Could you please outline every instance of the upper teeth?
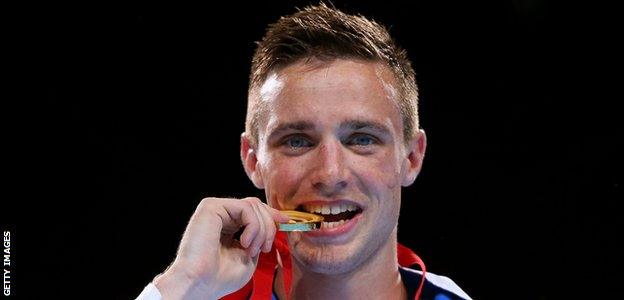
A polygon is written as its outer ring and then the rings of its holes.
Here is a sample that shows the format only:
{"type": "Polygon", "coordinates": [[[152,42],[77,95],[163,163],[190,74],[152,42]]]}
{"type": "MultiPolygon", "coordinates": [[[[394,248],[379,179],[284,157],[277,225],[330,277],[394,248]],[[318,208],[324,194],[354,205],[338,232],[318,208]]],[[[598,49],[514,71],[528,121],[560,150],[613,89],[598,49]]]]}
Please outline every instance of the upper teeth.
{"type": "Polygon", "coordinates": [[[309,212],[321,214],[326,215],[335,215],[347,211],[357,211],[357,206],[350,204],[335,204],[333,205],[303,205],[304,210],[309,212]]]}

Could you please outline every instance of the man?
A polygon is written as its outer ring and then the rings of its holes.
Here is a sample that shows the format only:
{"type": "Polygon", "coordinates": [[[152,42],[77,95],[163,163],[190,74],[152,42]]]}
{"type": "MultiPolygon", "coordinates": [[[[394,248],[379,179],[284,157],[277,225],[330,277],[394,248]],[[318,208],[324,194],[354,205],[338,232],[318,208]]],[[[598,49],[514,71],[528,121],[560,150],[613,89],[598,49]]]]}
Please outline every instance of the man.
{"type": "Polygon", "coordinates": [[[412,185],[421,168],[426,148],[426,134],[418,125],[416,84],[413,70],[405,52],[396,45],[383,27],[360,16],[351,16],[322,4],[306,8],[271,25],[255,52],[251,70],[246,128],[241,137],[241,156],[245,171],[256,187],[264,189],[268,205],[256,198],[236,199],[205,198],[198,206],[187,227],[174,262],[144,290],[138,299],[271,299],[470,299],[450,279],[424,272],[424,265],[414,253],[397,243],[397,229],[402,187],[412,185]],[[278,233],[276,223],[290,220],[280,210],[297,210],[322,214],[325,219],[319,231],[278,233]],[[422,272],[408,269],[413,264],[420,264],[422,272]]]}

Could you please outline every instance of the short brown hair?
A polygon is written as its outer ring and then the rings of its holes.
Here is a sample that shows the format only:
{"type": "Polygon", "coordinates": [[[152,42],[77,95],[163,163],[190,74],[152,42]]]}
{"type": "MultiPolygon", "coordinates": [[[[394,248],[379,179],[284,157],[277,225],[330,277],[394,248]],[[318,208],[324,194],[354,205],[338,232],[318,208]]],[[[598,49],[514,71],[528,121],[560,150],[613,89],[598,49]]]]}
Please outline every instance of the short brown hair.
{"type": "Polygon", "coordinates": [[[418,94],[414,71],[405,50],[397,46],[387,30],[381,25],[360,15],[348,15],[321,2],[318,6],[309,6],[291,15],[282,17],[275,23],[268,26],[266,34],[258,44],[253,57],[250,76],[249,95],[246,122],[246,131],[252,145],[258,145],[258,128],[262,110],[260,102],[253,95],[254,89],[259,89],[270,73],[305,59],[316,59],[324,61],[330,61],[341,58],[384,62],[390,69],[398,81],[398,106],[403,120],[405,141],[410,140],[418,130],[418,94]]]}

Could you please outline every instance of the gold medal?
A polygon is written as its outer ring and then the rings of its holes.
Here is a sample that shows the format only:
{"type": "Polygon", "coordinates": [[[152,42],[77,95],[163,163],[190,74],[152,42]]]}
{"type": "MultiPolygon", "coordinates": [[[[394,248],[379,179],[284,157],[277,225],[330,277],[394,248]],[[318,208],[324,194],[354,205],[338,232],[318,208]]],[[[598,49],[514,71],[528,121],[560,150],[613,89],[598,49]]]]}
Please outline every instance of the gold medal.
{"type": "Polygon", "coordinates": [[[288,223],[279,223],[279,231],[310,231],[318,229],[321,227],[321,222],[323,221],[323,217],[315,214],[297,211],[280,211],[291,218],[288,223]]]}

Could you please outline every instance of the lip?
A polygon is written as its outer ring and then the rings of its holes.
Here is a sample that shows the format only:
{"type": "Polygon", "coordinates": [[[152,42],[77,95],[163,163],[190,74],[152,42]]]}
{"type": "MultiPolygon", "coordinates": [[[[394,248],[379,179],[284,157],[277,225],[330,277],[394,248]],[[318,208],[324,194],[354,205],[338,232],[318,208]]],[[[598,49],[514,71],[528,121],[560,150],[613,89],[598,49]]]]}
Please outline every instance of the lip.
{"type": "Polygon", "coordinates": [[[355,228],[359,222],[362,217],[362,213],[358,213],[357,215],[347,221],[343,224],[337,227],[329,228],[323,228],[316,230],[305,232],[304,231],[302,235],[314,238],[337,238],[341,236],[345,236],[352,232],[355,228]]]}

